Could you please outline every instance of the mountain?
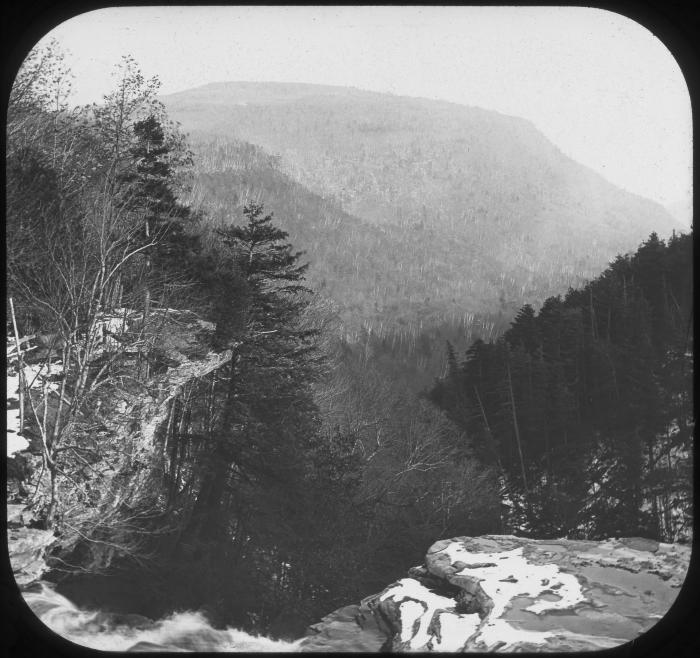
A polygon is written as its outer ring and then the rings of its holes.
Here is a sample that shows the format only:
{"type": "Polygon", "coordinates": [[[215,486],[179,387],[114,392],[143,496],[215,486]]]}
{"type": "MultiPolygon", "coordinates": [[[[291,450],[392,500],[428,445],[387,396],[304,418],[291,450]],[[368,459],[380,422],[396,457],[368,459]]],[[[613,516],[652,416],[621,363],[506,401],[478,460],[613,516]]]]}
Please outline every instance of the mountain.
{"type": "MultiPolygon", "coordinates": [[[[293,244],[306,250],[312,266],[308,273],[309,282],[318,291],[336,301],[348,333],[366,326],[381,335],[385,327],[400,333],[410,327],[435,326],[445,322],[473,321],[474,311],[485,312],[493,306],[494,284],[485,276],[471,280],[463,278],[465,265],[476,266],[464,262],[464,252],[472,247],[466,238],[424,227],[409,229],[390,223],[379,225],[345,211],[337,200],[314,193],[279,169],[277,159],[245,141],[197,143],[198,154],[197,171],[187,202],[206,211],[208,223],[216,227],[238,222],[245,202],[251,199],[264,202],[266,211],[273,212],[277,223],[289,233],[293,244]]],[[[500,266],[487,254],[479,254],[478,265],[484,273],[496,271],[500,266]]],[[[505,282],[510,295],[517,295],[505,282]]]]}
{"type": "Polygon", "coordinates": [[[397,335],[415,346],[425,330],[447,323],[463,334],[480,321],[487,336],[495,324],[484,316],[500,312],[510,319],[522,302],[537,303],[598,274],[617,254],[634,250],[653,230],[665,237],[678,224],[662,206],[615,187],[597,174],[564,155],[528,121],[487,110],[440,101],[395,96],[349,88],[301,84],[232,82],[211,84],[163,97],[168,113],[188,132],[198,157],[199,176],[192,199],[204,198],[222,222],[238,221],[245,198],[256,197],[272,210],[297,247],[307,250],[312,285],[328,289],[351,333],[362,327],[382,336],[397,335]]]}

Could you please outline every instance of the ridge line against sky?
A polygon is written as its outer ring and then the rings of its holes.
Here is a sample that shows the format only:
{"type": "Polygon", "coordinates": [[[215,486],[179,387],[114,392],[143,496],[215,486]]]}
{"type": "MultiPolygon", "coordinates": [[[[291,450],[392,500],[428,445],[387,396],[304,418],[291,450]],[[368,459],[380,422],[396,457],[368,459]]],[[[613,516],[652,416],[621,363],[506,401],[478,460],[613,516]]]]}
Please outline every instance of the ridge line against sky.
{"type": "Polygon", "coordinates": [[[692,123],[689,93],[682,72],[666,46],[642,26],[628,18],[605,10],[579,7],[261,6],[151,6],[101,9],[82,14],[55,27],[40,43],[55,37],[68,53],[67,63],[75,74],[75,103],[99,102],[114,84],[111,73],[122,55],[131,54],[147,77],[158,75],[164,95],[222,81],[268,81],[325,84],[468,105],[527,119],[565,154],[597,172],[619,187],[663,204],[688,225],[692,216],[692,123]]]}

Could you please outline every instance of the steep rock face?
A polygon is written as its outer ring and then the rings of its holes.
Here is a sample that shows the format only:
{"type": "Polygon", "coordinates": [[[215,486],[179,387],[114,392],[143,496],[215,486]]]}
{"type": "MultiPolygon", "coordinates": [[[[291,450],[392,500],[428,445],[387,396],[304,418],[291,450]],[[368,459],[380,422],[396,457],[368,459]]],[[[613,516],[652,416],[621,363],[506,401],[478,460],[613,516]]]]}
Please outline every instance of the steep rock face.
{"type": "MultiPolygon", "coordinates": [[[[22,588],[37,579],[47,570],[44,558],[51,543],[50,569],[86,540],[91,555],[80,566],[97,571],[107,568],[119,550],[113,541],[90,542],[91,531],[109,528],[105,518],[118,518],[124,501],[138,508],[138,497],[150,497],[152,470],[148,464],[153,455],[164,453],[159,432],[171,414],[173,402],[187,386],[230,362],[233,350],[213,351],[212,341],[215,325],[184,309],[152,308],[147,318],[134,309],[119,308],[100,313],[94,318],[89,333],[73,337],[76,352],[81,351],[79,359],[65,366],[58,354],[43,353],[38,335],[7,339],[8,500],[9,552],[15,578],[22,588]],[[57,472],[71,474],[58,480],[56,496],[62,508],[71,508],[70,523],[58,528],[60,537],[42,528],[51,495],[47,470],[41,467],[45,457],[40,422],[28,412],[33,406],[25,401],[25,425],[20,432],[20,372],[27,383],[24,394],[37,409],[46,408],[49,427],[61,407],[59,392],[61,378],[77,376],[82,358],[94,372],[109,373],[96,383],[93,379],[79,399],[72,417],[64,404],[63,411],[72,424],[70,443],[103,460],[98,479],[92,481],[94,468],[84,472],[82,465],[69,457],[70,453],[54,445],[53,458],[58,460],[57,472]],[[143,358],[148,357],[150,370],[145,377],[133,376],[143,358]],[[93,502],[86,506],[82,497],[89,488],[93,502]],[[23,345],[19,360],[16,344],[23,345]]],[[[59,439],[67,443],[65,432],[59,439]]]]}
{"type": "Polygon", "coordinates": [[[615,647],[641,635],[662,618],[674,602],[688,567],[690,548],[638,538],[600,541],[535,540],[506,536],[486,536],[476,538],[460,537],[439,541],[428,550],[424,564],[409,571],[408,577],[394,583],[379,594],[365,599],[360,605],[341,608],[310,628],[300,650],[304,651],[580,651],[615,647]]]}

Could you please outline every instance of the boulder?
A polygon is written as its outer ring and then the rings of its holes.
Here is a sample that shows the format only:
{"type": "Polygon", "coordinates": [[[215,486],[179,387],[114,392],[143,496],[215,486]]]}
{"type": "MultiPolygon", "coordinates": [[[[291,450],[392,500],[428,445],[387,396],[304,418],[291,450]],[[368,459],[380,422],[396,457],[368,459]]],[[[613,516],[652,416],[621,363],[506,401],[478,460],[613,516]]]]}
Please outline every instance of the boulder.
{"type": "Polygon", "coordinates": [[[622,645],[650,629],[672,606],[687,571],[691,548],[639,538],[611,539],[605,541],[541,540],[491,535],[476,538],[458,537],[439,541],[429,548],[423,565],[410,569],[408,576],[387,587],[382,593],[365,599],[360,606],[348,606],[331,614],[310,628],[300,647],[302,651],[572,651],[597,650],[622,645]]]}

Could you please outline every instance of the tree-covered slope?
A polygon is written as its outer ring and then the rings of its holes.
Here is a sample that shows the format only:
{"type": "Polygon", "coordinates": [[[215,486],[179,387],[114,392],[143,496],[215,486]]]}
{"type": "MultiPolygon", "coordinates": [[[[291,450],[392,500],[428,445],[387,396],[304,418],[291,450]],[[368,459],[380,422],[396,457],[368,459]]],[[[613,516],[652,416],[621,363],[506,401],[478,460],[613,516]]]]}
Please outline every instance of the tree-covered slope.
{"type": "MultiPolygon", "coordinates": [[[[218,83],[163,97],[170,115],[190,132],[198,174],[189,203],[201,203],[217,223],[229,223],[248,198],[263,200],[311,263],[310,285],[336,301],[349,336],[354,337],[363,329],[412,353],[421,343],[429,346],[448,335],[462,347],[473,337],[491,338],[502,317],[508,320],[522,303],[535,304],[597,275],[618,254],[633,250],[652,231],[668,235],[675,222],[661,206],[621,190],[563,154],[527,121],[480,109],[443,102],[394,96],[338,87],[273,83],[218,83]]],[[[435,375],[436,361],[428,367],[435,375]]]]}
{"type": "MultiPolygon", "coordinates": [[[[217,83],[164,97],[169,113],[193,135],[234,137],[257,145],[278,157],[281,169],[315,193],[336,199],[346,211],[380,226],[393,225],[416,230],[416,241],[435,242],[430,230],[464,242],[457,246],[465,263],[478,262],[485,252],[500,266],[504,280],[517,279],[523,288],[535,276],[557,277],[562,273],[593,276],[618,254],[634,249],[652,230],[667,236],[675,222],[661,206],[621,190],[564,155],[528,121],[490,111],[444,102],[394,96],[337,87],[267,83],[217,83]]],[[[440,257],[440,242],[434,245],[435,259],[440,257]]]]}
{"type": "Polygon", "coordinates": [[[653,234],[632,256],[620,257],[587,286],[547,300],[537,315],[529,304],[523,307],[504,336],[495,343],[474,342],[461,364],[452,351],[448,376],[436,384],[429,396],[470,436],[510,482],[514,494],[512,502],[520,532],[554,536],[571,535],[602,538],[618,533],[675,541],[691,533],[692,503],[690,480],[694,420],[692,393],[693,361],[693,316],[692,235],[674,235],[666,243],[653,234]]]}
{"type": "Polygon", "coordinates": [[[235,222],[247,200],[263,200],[296,245],[304,249],[310,263],[309,278],[312,288],[335,301],[348,333],[354,337],[363,327],[380,336],[396,333],[402,341],[415,341],[422,329],[448,323],[470,327],[479,316],[493,313],[494,305],[506,308],[506,300],[530,299],[560,290],[577,282],[578,278],[561,272],[553,278],[545,275],[535,276],[522,268],[510,267],[517,277],[506,279],[501,276],[502,265],[487,251],[476,251],[466,235],[455,235],[427,226],[404,227],[392,222],[378,225],[345,211],[336,200],[312,192],[281,170],[276,159],[255,146],[240,141],[213,141],[196,143],[195,179],[187,200],[190,205],[205,211],[205,223],[209,230],[235,222]]]}

